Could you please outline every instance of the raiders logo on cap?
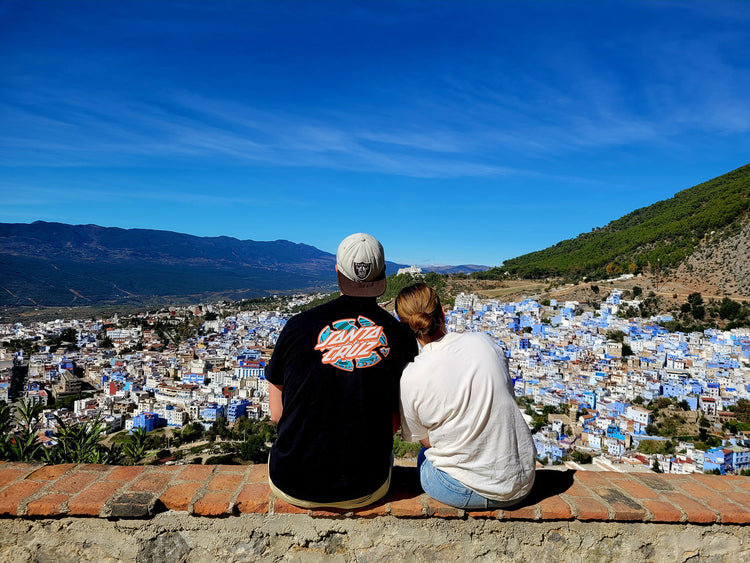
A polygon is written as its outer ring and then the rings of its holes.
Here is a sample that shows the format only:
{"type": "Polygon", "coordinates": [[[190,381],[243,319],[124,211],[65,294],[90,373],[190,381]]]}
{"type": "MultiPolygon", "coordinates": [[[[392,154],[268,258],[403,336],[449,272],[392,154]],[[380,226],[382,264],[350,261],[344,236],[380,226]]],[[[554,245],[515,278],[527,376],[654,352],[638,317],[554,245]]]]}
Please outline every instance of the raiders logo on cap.
{"type": "Polygon", "coordinates": [[[362,281],[366,280],[369,276],[372,268],[372,264],[368,262],[354,262],[354,271],[357,278],[362,281]]]}

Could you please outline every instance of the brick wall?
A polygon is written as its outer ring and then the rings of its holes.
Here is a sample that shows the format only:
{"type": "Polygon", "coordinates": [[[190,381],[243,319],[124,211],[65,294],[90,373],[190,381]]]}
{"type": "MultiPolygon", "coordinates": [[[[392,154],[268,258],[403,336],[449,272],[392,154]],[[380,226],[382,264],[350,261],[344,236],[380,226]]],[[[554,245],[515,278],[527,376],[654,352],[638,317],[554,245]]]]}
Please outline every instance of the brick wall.
{"type": "MultiPolygon", "coordinates": [[[[157,526],[162,532],[154,534],[151,543],[162,536],[169,520],[180,523],[172,533],[184,535],[187,528],[224,530],[228,521],[244,522],[250,518],[258,529],[288,517],[291,526],[316,527],[315,538],[344,526],[342,549],[362,541],[360,526],[387,526],[392,537],[416,526],[431,528],[438,526],[457,534],[469,533],[475,541],[499,542],[497,531],[480,541],[480,535],[495,530],[528,530],[533,525],[557,547],[579,549],[583,538],[595,530],[611,540],[612,528],[625,539],[630,534],[642,538],[642,545],[658,545],[657,539],[666,533],[679,535],[696,526],[701,530],[673,543],[678,552],[694,538],[708,533],[729,538],[711,542],[712,557],[736,561],[738,551],[750,555],[750,477],[729,476],[539,470],[531,498],[512,510],[464,511],[440,504],[421,493],[415,468],[395,467],[391,493],[379,503],[356,511],[299,509],[274,497],[267,484],[267,466],[139,466],[63,465],[53,466],[1,463],[0,472],[0,546],[29,546],[29,526],[38,528],[37,535],[50,532],[41,522],[66,522],[69,529],[82,526],[89,529],[121,528],[125,521],[143,531],[157,526]]],[[[631,548],[621,551],[613,547],[613,557],[633,560],[631,548]]],[[[261,547],[269,550],[279,536],[269,531],[261,547]]],[[[541,548],[538,541],[530,539],[525,550],[541,548]]],[[[663,555],[681,561],[679,553],[669,551],[663,555]]],[[[186,546],[196,544],[197,538],[183,539],[186,546]]],[[[511,533],[503,550],[516,540],[511,533]]],[[[115,531],[104,539],[115,542],[115,531]]],[[[77,557],[89,560],[84,551],[77,557]]],[[[394,550],[404,544],[394,541],[394,550]]]]}

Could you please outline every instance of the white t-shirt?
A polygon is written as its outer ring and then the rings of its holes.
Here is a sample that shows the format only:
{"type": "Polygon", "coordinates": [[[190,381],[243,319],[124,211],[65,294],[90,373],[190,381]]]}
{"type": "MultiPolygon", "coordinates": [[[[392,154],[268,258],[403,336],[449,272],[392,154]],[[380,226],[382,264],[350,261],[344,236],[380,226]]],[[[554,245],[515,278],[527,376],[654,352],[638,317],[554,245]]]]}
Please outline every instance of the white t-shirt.
{"type": "Polygon", "coordinates": [[[536,452],[531,433],[516,404],[506,356],[485,333],[448,333],[441,339],[424,346],[413,362],[407,365],[401,379],[401,413],[402,431],[405,441],[418,441],[428,437],[431,446],[425,454],[433,465],[483,496],[497,500],[513,500],[525,496],[534,484],[536,452]]]}

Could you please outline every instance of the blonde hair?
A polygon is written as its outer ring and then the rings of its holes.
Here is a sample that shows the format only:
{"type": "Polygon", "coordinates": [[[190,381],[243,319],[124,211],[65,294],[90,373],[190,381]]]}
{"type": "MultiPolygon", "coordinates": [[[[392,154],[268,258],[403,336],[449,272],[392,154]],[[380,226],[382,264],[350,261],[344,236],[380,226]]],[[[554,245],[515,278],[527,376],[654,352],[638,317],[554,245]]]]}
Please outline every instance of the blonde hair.
{"type": "Polygon", "coordinates": [[[424,283],[418,283],[402,289],[396,299],[396,312],[401,322],[407,324],[418,339],[423,340],[443,327],[443,313],[439,297],[433,289],[424,283]]]}

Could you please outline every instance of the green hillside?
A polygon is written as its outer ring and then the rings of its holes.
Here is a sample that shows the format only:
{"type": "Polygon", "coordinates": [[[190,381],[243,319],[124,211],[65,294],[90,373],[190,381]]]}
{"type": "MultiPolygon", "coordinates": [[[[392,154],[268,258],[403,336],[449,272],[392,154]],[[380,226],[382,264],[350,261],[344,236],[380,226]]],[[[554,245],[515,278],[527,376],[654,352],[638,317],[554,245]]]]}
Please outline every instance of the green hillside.
{"type": "Polygon", "coordinates": [[[554,276],[561,276],[571,279],[589,278],[598,279],[620,273],[636,272],[659,263],[661,268],[670,268],[677,265],[694,250],[702,240],[737,232],[750,214],[750,164],[714,179],[677,193],[674,197],[634,211],[604,227],[558,243],[554,246],[506,261],[503,266],[471,276],[492,278],[501,277],[507,272],[514,276],[531,279],[554,276]]]}

